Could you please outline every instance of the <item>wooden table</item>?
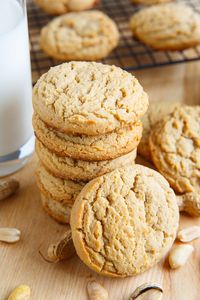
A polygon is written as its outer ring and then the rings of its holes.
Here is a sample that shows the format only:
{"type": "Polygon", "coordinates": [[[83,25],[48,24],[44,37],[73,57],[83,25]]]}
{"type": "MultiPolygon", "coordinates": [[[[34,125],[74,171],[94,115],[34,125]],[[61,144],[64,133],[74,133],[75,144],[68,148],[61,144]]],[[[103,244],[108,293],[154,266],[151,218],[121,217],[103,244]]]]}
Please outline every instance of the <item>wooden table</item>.
{"type": "MultiPolygon", "coordinates": [[[[200,240],[193,242],[195,248],[195,252],[185,266],[178,270],[174,271],[169,269],[166,259],[161,262],[155,267],[139,276],[125,279],[111,279],[102,277],[97,275],[88,269],[76,256],[69,261],[56,264],[50,264],[44,261],[39,254],[39,249],[45,251],[50,242],[55,241],[59,235],[65,231],[65,226],[60,225],[55,222],[44,213],[41,207],[39,193],[35,183],[34,175],[34,171],[37,161],[35,155],[26,167],[14,176],[19,179],[21,186],[20,191],[14,196],[9,199],[0,202],[0,227],[12,227],[19,228],[22,233],[22,238],[20,242],[14,245],[0,244],[0,299],[4,300],[12,289],[17,285],[25,283],[31,286],[32,290],[32,299],[37,300],[87,300],[86,285],[89,278],[95,278],[107,288],[109,292],[109,300],[127,300],[131,292],[139,285],[145,282],[156,282],[161,284],[164,289],[164,300],[200,300],[200,240]]],[[[160,69],[153,69],[137,72],[135,73],[150,96],[150,101],[180,101],[192,104],[200,104],[200,62],[185,64],[167,67],[160,69]]],[[[186,226],[190,224],[200,224],[200,220],[182,216],[180,226],[186,226]]]]}

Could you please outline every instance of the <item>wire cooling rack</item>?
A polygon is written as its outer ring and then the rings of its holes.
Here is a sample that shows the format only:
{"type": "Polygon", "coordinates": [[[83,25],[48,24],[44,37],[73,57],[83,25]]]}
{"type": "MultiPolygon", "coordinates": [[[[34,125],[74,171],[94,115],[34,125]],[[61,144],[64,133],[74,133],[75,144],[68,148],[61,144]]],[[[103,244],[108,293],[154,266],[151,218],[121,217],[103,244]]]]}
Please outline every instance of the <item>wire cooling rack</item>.
{"type": "MultiPolygon", "coordinates": [[[[121,36],[119,46],[105,59],[101,61],[108,64],[114,64],[128,71],[174,64],[184,62],[188,62],[198,60],[200,59],[200,46],[182,51],[156,51],[133,39],[129,26],[129,20],[132,14],[141,8],[140,6],[132,5],[129,0],[102,0],[98,8],[110,16],[117,23],[121,36]]],[[[50,58],[40,49],[39,42],[40,29],[49,22],[53,18],[46,14],[36,6],[33,0],[28,0],[28,9],[29,29],[31,48],[32,71],[33,77],[33,83],[45,72],[52,66],[59,64],[60,62],[50,58]]],[[[186,2],[191,6],[200,14],[200,0],[182,0],[181,3],[186,2]]]]}

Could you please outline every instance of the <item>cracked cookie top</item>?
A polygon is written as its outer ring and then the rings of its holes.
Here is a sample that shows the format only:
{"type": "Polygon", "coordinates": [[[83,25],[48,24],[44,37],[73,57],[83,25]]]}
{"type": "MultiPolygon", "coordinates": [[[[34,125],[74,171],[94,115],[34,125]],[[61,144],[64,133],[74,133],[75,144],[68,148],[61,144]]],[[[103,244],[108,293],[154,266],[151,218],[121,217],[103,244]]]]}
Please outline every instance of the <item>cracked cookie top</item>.
{"type": "Polygon", "coordinates": [[[77,252],[79,256],[90,268],[99,273],[106,276],[121,277],[136,275],[146,270],[154,265],[164,256],[171,246],[175,238],[179,219],[179,214],[175,195],[168,183],[160,174],[153,170],[139,165],[135,165],[119,169],[93,180],[86,185],[76,199],[71,214],[71,224],[73,241],[77,252]]]}
{"type": "Polygon", "coordinates": [[[49,14],[56,15],[58,15],[66,13],[70,11],[80,11],[88,9],[94,6],[97,2],[96,0],[35,0],[38,5],[46,12],[49,14]]]}
{"type": "Polygon", "coordinates": [[[63,61],[74,60],[98,60],[105,57],[118,45],[119,37],[119,33],[115,22],[105,14],[99,11],[88,11],[90,12],[69,13],[65,15],[58,17],[53,20],[46,26],[42,29],[40,43],[43,50],[49,55],[55,58],[63,61]]]}
{"type": "Polygon", "coordinates": [[[115,66],[104,65],[100,63],[90,62],[69,62],[52,68],[38,80],[33,90],[33,105],[35,110],[44,122],[62,132],[83,134],[88,135],[97,135],[107,133],[124,126],[135,123],[146,111],[148,106],[148,98],[142,87],[136,78],[129,73],[115,66]]]}
{"type": "Polygon", "coordinates": [[[156,49],[165,50],[181,50],[187,48],[193,47],[200,43],[200,15],[194,11],[191,7],[182,4],[174,3],[164,3],[166,4],[155,5],[141,10],[132,16],[130,23],[131,29],[135,37],[140,40],[144,43],[156,49]]]}
{"type": "Polygon", "coordinates": [[[175,109],[174,112],[169,115],[159,122],[150,135],[149,144],[153,161],[159,171],[169,182],[175,191],[179,193],[194,192],[200,192],[200,106],[182,106],[175,109]]]}

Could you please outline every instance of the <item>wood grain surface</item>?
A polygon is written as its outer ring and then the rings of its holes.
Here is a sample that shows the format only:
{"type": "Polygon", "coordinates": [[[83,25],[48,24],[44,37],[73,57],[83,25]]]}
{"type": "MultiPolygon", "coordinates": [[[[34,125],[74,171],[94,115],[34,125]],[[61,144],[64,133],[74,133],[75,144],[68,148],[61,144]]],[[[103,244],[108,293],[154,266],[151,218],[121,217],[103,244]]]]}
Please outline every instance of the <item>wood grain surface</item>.
{"type": "MultiPolygon", "coordinates": [[[[22,237],[19,243],[12,245],[8,245],[4,243],[0,243],[0,300],[7,299],[8,294],[17,284],[26,283],[32,288],[32,300],[87,300],[86,286],[87,282],[90,278],[95,278],[107,288],[109,292],[109,300],[128,300],[129,295],[137,286],[146,282],[156,282],[162,285],[164,289],[164,300],[200,300],[200,239],[193,242],[195,248],[195,252],[185,266],[178,270],[174,271],[170,270],[166,258],[150,270],[139,276],[125,279],[111,279],[102,277],[97,275],[88,269],[76,256],[68,261],[56,264],[50,264],[43,260],[38,251],[40,250],[45,253],[46,249],[50,242],[55,241],[65,230],[65,226],[59,225],[45,214],[41,207],[39,193],[35,183],[34,172],[37,161],[35,154],[30,162],[19,172],[13,176],[20,180],[21,187],[19,191],[15,196],[0,202],[0,227],[14,227],[20,229],[22,233],[22,237]]],[[[191,64],[166,67],[162,69],[151,69],[135,73],[150,96],[150,101],[166,101],[166,106],[169,101],[179,101],[191,104],[200,104],[200,62],[191,64]]],[[[182,216],[180,226],[184,227],[190,224],[200,224],[200,220],[191,218],[186,216],[182,216]]]]}

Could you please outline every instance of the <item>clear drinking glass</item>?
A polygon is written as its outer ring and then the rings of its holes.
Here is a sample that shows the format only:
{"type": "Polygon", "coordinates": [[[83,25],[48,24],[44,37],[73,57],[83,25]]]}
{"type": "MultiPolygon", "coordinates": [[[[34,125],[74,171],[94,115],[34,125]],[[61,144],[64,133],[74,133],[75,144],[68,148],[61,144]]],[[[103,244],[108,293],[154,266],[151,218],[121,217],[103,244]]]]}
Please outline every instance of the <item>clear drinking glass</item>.
{"type": "Polygon", "coordinates": [[[0,0],[0,177],[10,174],[21,168],[25,164],[32,153],[34,148],[34,141],[31,121],[32,117],[32,90],[29,44],[27,19],[26,4],[26,0],[0,0]]]}

